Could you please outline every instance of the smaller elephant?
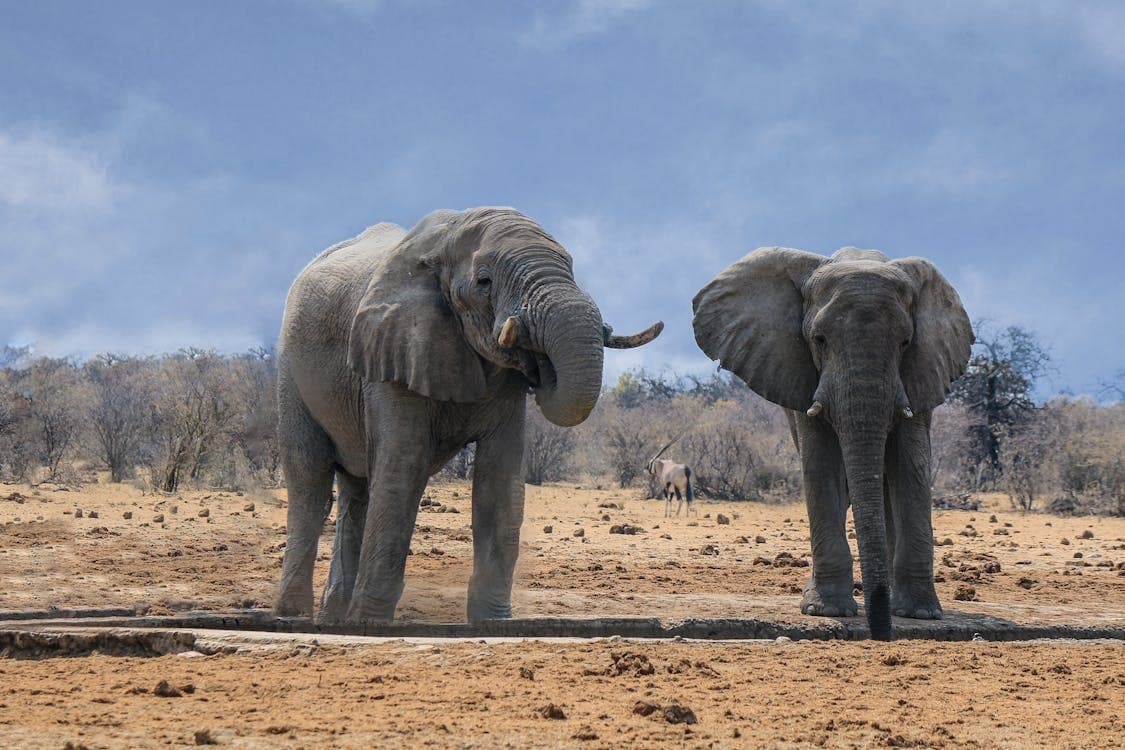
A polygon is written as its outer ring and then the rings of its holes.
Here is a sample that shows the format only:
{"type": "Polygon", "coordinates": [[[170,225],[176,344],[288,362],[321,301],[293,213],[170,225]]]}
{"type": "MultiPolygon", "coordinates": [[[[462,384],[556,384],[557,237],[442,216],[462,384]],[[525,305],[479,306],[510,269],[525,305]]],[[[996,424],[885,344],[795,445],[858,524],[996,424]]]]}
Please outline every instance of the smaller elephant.
{"type": "Polygon", "coordinates": [[[675,516],[679,515],[686,499],[688,515],[696,512],[693,507],[694,495],[691,480],[692,471],[688,466],[665,459],[654,459],[647,464],[647,472],[652,476],[656,477],[661,486],[662,495],[666,501],[665,512],[665,517],[670,517],[673,493],[678,501],[675,516]]]}
{"type": "Polygon", "coordinates": [[[321,253],[297,277],[287,297],[278,352],[279,442],[289,498],[287,539],[275,612],[280,615],[312,615],[316,544],[332,504],[332,483],[339,489],[335,547],[318,617],[327,621],[391,620],[402,592],[404,571],[421,496],[428,479],[469,442],[476,445],[472,498],[473,571],[469,581],[468,620],[511,617],[511,590],[524,508],[523,458],[527,394],[532,393],[543,415],[554,424],[573,427],[588,418],[602,388],[603,349],[641,346],[660,334],[662,322],[634,336],[615,336],[592,299],[575,284],[570,254],[538,224],[512,209],[487,208],[431,213],[410,230],[382,223],[321,253]]]}
{"type": "Polygon", "coordinates": [[[916,257],[894,260],[877,251],[843,248],[829,258],[795,249],[760,248],[728,267],[698,293],[693,301],[695,338],[701,349],[766,399],[785,407],[801,458],[811,535],[812,573],[800,606],[807,615],[854,616],[852,559],[845,533],[846,507],[852,506],[859,550],[866,614],[873,638],[888,640],[892,637],[891,614],[915,618],[940,618],[943,614],[934,588],[931,486],[930,426],[932,410],[944,401],[949,384],[965,370],[974,336],[956,291],[929,261],[916,257]]]}

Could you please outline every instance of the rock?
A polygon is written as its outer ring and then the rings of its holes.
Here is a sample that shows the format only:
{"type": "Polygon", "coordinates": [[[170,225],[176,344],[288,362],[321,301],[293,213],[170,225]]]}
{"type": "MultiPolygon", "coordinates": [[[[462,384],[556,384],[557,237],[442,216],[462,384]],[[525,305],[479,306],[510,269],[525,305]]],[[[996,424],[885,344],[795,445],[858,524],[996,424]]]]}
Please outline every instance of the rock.
{"type": "Polygon", "coordinates": [[[1066,546],[1070,545],[1070,540],[1064,537],[1060,540],[1060,544],[1066,546]]]}
{"type": "Polygon", "coordinates": [[[562,708],[552,703],[549,703],[536,710],[536,713],[543,718],[555,720],[563,720],[567,718],[562,708]]]}
{"type": "Polygon", "coordinates": [[[633,652],[624,652],[622,653],[610,653],[613,664],[606,668],[606,674],[612,676],[618,676],[626,674],[632,674],[632,676],[643,676],[652,675],[656,669],[645,655],[633,652]]]}
{"type": "Polygon", "coordinates": [[[990,515],[989,520],[990,523],[997,523],[998,521],[997,516],[995,515],[990,515]]]}
{"type": "Polygon", "coordinates": [[[760,535],[757,535],[754,540],[756,544],[763,544],[767,541],[765,537],[760,535]]]}
{"type": "Polygon", "coordinates": [[[551,525],[547,525],[543,527],[543,533],[548,534],[554,533],[553,532],[553,526],[551,525]]]}
{"type": "Polygon", "coordinates": [[[715,545],[709,544],[703,546],[699,551],[700,554],[706,556],[719,556],[719,548],[715,545]]]}
{"type": "Polygon", "coordinates": [[[160,697],[173,698],[182,697],[183,693],[178,689],[172,685],[166,680],[161,680],[153,690],[153,695],[154,694],[160,697]]]}
{"type": "Polygon", "coordinates": [[[638,700],[633,707],[633,713],[642,716],[649,716],[654,713],[661,710],[661,706],[653,702],[642,700],[638,700]]]}
{"type": "Polygon", "coordinates": [[[976,601],[976,592],[974,587],[970,586],[958,586],[953,598],[958,601],[976,601]]]}
{"type": "Polygon", "coordinates": [[[157,515],[153,517],[153,523],[163,523],[165,519],[164,515],[162,514],[157,514],[157,515]]]}
{"type": "Polygon", "coordinates": [[[585,532],[584,528],[579,528],[574,530],[573,535],[575,537],[581,538],[585,536],[585,532]]]}
{"type": "Polygon", "coordinates": [[[731,523],[730,518],[719,512],[716,517],[716,523],[720,525],[728,525],[731,523]]]}
{"type": "Polygon", "coordinates": [[[639,533],[644,533],[644,529],[640,527],[626,523],[612,526],[609,531],[610,534],[635,535],[639,533]]]}
{"type": "Polygon", "coordinates": [[[80,509],[75,509],[74,513],[74,517],[77,518],[83,518],[83,511],[80,509]]]}
{"type": "Polygon", "coordinates": [[[572,737],[572,739],[587,741],[597,740],[598,736],[590,726],[585,725],[576,732],[572,737]]]}
{"type": "Polygon", "coordinates": [[[1074,553],[1073,556],[1074,559],[1080,559],[1084,557],[1083,553],[1079,551],[1074,553]]]}
{"type": "Polygon", "coordinates": [[[1034,579],[1026,577],[1021,577],[1018,582],[1018,585],[1023,588],[1029,590],[1034,586],[1036,582],[1034,579]]]}
{"type": "Polygon", "coordinates": [[[197,516],[203,518],[207,518],[210,516],[210,512],[208,508],[204,508],[199,510],[197,516]]]}
{"type": "Polygon", "coordinates": [[[217,739],[214,737],[209,729],[203,729],[194,731],[194,741],[197,746],[206,745],[215,745],[219,744],[217,739]]]}
{"type": "Polygon", "coordinates": [[[603,502],[598,504],[597,508],[607,509],[622,510],[623,508],[614,502],[603,502]]]}
{"type": "Polygon", "coordinates": [[[99,515],[97,511],[91,511],[86,515],[90,518],[92,519],[96,519],[100,516],[99,515]]]}
{"type": "Polygon", "coordinates": [[[1080,534],[1079,538],[1084,540],[1093,539],[1094,537],[1093,530],[1087,529],[1080,534]]]}
{"type": "Polygon", "coordinates": [[[986,573],[993,574],[1001,572],[1001,564],[997,561],[988,561],[983,567],[983,571],[986,573]]]}
{"type": "Polygon", "coordinates": [[[123,518],[126,520],[130,520],[133,518],[133,514],[131,511],[127,511],[123,513],[123,518]]]}
{"type": "Polygon", "coordinates": [[[662,539],[670,540],[672,539],[671,535],[667,534],[668,533],[664,533],[660,535],[661,540],[662,539]]]}
{"type": "Polygon", "coordinates": [[[255,503],[248,503],[243,506],[243,511],[248,512],[253,512],[256,508],[255,503]]]}
{"type": "Polygon", "coordinates": [[[604,514],[601,516],[601,520],[607,522],[611,520],[611,516],[608,514],[604,514]]]}
{"type": "Polygon", "coordinates": [[[697,718],[693,711],[688,707],[677,704],[671,704],[663,709],[664,720],[671,724],[680,724],[680,723],[692,725],[697,723],[697,718]]]}
{"type": "Polygon", "coordinates": [[[520,667],[519,673],[521,678],[531,681],[534,681],[535,671],[527,667],[520,667]]]}

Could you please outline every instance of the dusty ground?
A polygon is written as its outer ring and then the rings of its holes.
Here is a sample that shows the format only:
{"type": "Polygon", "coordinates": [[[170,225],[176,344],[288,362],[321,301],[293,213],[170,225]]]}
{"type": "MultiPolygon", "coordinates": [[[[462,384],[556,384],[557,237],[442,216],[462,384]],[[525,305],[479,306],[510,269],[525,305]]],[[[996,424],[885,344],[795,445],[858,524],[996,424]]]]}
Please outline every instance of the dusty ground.
{"type": "MultiPolygon", "coordinates": [[[[706,746],[1120,746],[1125,708],[1125,647],[1120,643],[857,643],[724,644],[542,641],[530,643],[450,643],[434,647],[395,642],[356,650],[332,647],[228,656],[0,660],[0,745],[21,747],[191,745],[197,738],[242,746],[358,746],[380,741],[394,746],[665,745],[706,746]],[[632,712],[638,700],[692,708],[698,724],[669,723],[661,709],[646,717],[632,712]],[[159,698],[151,692],[161,679],[196,690],[179,698],[159,698]],[[612,657],[629,651],[644,656],[618,676],[612,657]],[[539,718],[535,712],[552,703],[566,719],[539,718]]],[[[622,491],[570,486],[530,488],[514,602],[517,615],[753,616],[799,622],[798,592],[807,576],[807,530],[803,507],[699,502],[699,517],[664,519],[662,503],[622,491]],[[626,523],[645,530],[635,535],[611,534],[611,526],[626,523]]],[[[0,610],[144,605],[155,612],[268,605],[285,543],[283,493],[189,492],[177,497],[147,497],[129,487],[90,485],[74,491],[0,485],[0,610]]],[[[1014,512],[995,496],[979,512],[936,511],[937,585],[947,612],[982,613],[1028,623],[1125,624],[1125,519],[1063,518],[1014,512]]],[[[421,511],[399,617],[461,621],[471,561],[468,485],[438,485],[427,492],[438,504],[421,511]]],[[[323,536],[318,575],[324,580],[331,530],[323,536]]]]}

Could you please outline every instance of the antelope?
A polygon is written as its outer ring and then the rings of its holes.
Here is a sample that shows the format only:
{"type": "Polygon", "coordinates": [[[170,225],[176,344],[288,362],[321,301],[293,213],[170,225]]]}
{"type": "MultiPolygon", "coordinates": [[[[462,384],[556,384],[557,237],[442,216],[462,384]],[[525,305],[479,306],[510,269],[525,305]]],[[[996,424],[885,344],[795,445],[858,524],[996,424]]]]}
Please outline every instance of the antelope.
{"type": "Polygon", "coordinates": [[[687,465],[659,458],[680,436],[676,436],[658,451],[654,457],[647,464],[646,471],[657,478],[660,482],[662,494],[665,500],[665,517],[669,517],[671,513],[672,494],[678,501],[675,515],[679,515],[686,499],[688,516],[694,512],[693,505],[694,496],[691,481],[692,470],[687,465]]]}

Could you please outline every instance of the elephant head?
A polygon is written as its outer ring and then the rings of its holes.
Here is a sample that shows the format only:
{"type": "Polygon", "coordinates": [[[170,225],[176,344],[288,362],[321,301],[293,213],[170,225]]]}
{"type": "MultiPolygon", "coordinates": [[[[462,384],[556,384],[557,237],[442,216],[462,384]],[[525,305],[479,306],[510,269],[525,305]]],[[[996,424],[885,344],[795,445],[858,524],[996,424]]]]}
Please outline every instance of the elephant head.
{"type": "Polygon", "coordinates": [[[662,322],[633,337],[614,337],[591,298],[575,285],[570,254],[537,224],[511,208],[479,208],[461,212],[439,211],[424,218],[382,259],[355,314],[349,338],[349,364],[368,380],[399,382],[415,392],[440,401],[475,402],[490,394],[490,382],[505,370],[517,370],[530,386],[544,415],[555,424],[569,427],[585,420],[600,394],[604,346],[639,346],[655,338],[663,328],[662,322]]]}
{"type": "Polygon", "coordinates": [[[917,257],[891,261],[880,252],[844,248],[830,258],[797,250],[776,247],[757,249],[719,274],[693,299],[695,338],[703,351],[745,381],[759,395],[782,406],[828,422],[839,439],[855,521],[868,619],[873,634],[890,633],[889,587],[883,485],[886,438],[898,420],[909,419],[944,402],[947,386],[964,371],[973,341],[970,322],[954,289],[928,261],[917,257]]]}

